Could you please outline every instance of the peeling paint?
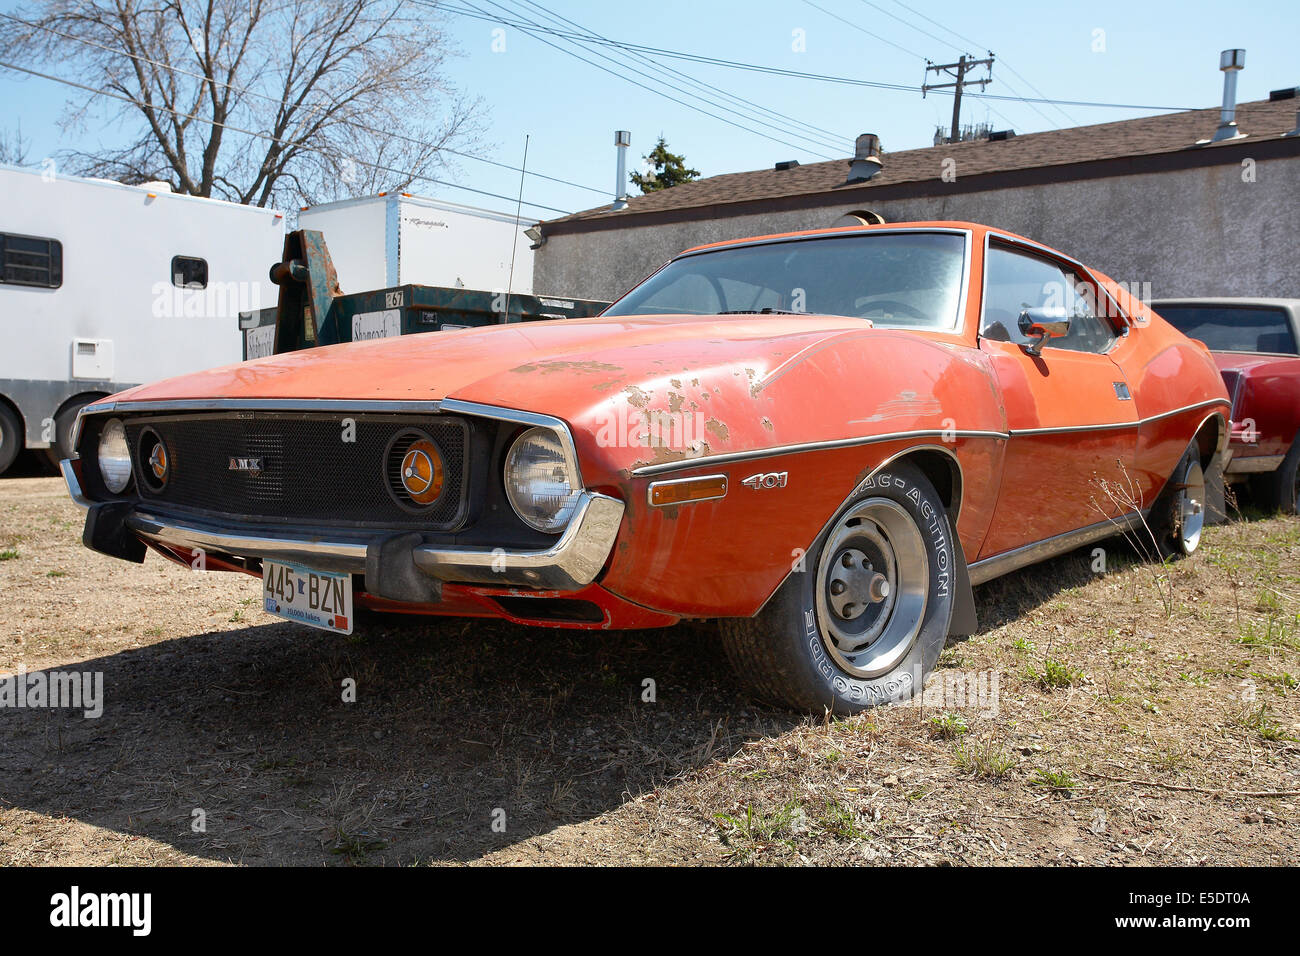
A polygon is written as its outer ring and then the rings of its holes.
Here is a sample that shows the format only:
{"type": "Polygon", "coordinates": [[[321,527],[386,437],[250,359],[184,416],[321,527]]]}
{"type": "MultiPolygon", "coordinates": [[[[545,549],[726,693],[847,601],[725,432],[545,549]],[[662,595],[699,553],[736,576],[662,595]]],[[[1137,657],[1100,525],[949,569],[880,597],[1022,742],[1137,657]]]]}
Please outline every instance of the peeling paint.
{"type": "Polygon", "coordinates": [[[649,403],[651,394],[635,385],[625,387],[624,391],[629,394],[628,401],[630,405],[637,408],[644,409],[649,403]]]}
{"type": "Polygon", "coordinates": [[[706,429],[720,441],[726,442],[729,438],[729,429],[727,425],[715,418],[709,418],[706,422],[706,429]]]}
{"type": "Polygon", "coordinates": [[[512,372],[524,374],[536,372],[543,374],[558,372],[619,372],[624,371],[621,367],[596,361],[572,361],[548,360],[540,362],[524,364],[511,369],[512,372]]]}

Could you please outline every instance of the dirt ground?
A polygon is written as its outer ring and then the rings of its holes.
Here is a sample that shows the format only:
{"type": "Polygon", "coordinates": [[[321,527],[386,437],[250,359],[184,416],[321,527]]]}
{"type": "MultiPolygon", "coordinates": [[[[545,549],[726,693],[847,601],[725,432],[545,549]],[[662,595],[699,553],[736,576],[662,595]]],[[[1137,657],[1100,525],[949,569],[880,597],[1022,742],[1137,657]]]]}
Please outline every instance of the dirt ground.
{"type": "Polygon", "coordinates": [[[54,477],[0,479],[0,673],[46,669],[103,673],[105,704],[97,720],[69,710],[0,708],[0,864],[714,864],[1293,864],[1300,862],[1300,627],[1300,518],[1255,518],[1208,529],[1199,555],[1166,567],[1142,561],[1123,540],[1105,543],[1106,573],[1096,573],[1088,550],[977,588],[980,633],[948,645],[930,687],[945,699],[833,722],[756,707],[740,691],[707,624],[662,631],[595,633],[532,630],[494,623],[369,618],[347,639],[276,621],[261,612],[259,582],[241,575],[191,572],[151,556],[142,567],[99,556],[80,547],[81,518],[54,477]],[[958,687],[990,689],[996,677],[996,700],[954,697],[958,687]],[[356,680],[356,703],[342,701],[344,679],[356,680]]]}

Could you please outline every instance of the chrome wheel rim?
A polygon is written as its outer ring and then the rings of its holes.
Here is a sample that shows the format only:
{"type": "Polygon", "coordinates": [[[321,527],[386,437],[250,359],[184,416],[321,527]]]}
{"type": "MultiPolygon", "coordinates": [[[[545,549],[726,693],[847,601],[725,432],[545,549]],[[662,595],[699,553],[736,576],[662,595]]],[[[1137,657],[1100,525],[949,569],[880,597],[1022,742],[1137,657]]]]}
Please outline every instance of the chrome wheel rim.
{"type": "Polygon", "coordinates": [[[887,498],[869,498],[854,505],[836,524],[822,549],[817,571],[816,592],[817,617],[829,654],[844,671],[858,678],[873,678],[892,671],[914,646],[923,622],[929,595],[929,558],[921,530],[903,506],[887,498]]]}
{"type": "Polygon", "coordinates": [[[1178,533],[1178,542],[1183,554],[1189,555],[1197,549],[1204,524],[1205,485],[1203,471],[1199,462],[1194,461],[1189,464],[1184,473],[1176,504],[1179,522],[1178,533]]]}

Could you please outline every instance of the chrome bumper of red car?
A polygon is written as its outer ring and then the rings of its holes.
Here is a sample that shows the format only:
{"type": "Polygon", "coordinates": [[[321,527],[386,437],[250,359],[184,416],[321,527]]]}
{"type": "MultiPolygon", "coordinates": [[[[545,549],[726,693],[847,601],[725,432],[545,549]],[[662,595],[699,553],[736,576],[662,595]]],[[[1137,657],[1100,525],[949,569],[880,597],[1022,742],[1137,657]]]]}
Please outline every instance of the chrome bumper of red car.
{"type": "MultiPolygon", "coordinates": [[[[562,591],[577,590],[593,582],[610,554],[622,520],[624,503],[614,498],[584,490],[570,522],[551,547],[540,550],[514,550],[474,547],[447,547],[428,543],[412,545],[409,552],[415,568],[430,578],[445,582],[520,587],[562,591]]],[[[385,539],[372,533],[330,532],[319,534],[301,530],[242,529],[238,525],[218,524],[198,519],[158,515],[138,505],[122,518],[126,529],[142,540],[172,548],[300,564],[318,569],[365,574],[374,549],[385,539]]],[[[85,510],[95,506],[83,495],[75,468],[66,459],[60,466],[73,501],[85,510]]]]}

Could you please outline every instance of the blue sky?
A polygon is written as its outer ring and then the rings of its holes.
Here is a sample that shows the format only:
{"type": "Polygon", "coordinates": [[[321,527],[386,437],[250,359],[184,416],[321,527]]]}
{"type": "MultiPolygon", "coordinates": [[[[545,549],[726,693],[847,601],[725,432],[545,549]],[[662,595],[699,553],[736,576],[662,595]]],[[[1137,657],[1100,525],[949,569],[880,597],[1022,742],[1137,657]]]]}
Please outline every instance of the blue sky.
{"type": "MultiPolygon", "coordinates": [[[[924,58],[947,63],[963,52],[998,55],[988,93],[1098,102],[1184,107],[1217,106],[1221,97],[1220,49],[1244,46],[1248,64],[1239,77],[1239,101],[1264,98],[1273,89],[1300,84],[1295,46],[1300,30],[1300,5],[1282,0],[1233,4],[1199,2],[1044,4],[1039,0],[1011,0],[994,5],[914,0],[666,0],[638,4],[575,0],[446,0],[452,7],[476,7],[512,19],[544,20],[546,10],[603,36],[648,46],[796,71],[916,86],[923,80],[924,58]]],[[[768,167],[777,160],[848,156],[856,133],[876,132],[887,151],[930,145],[936,125],[946,125],[952,109],[949,96],[824,83],[667,59],[659,62],[765,108],[829,132],[830,146],[801,141],[789,121],[763,113],[770,127],[698,101],[684,80],[672,80],[677,92],[636,76],[637,80],[717,115],[713,118],[624,81],[547,46],[514,27],[444,12],[446,30],[462,54],[448,69],[460,89],[480,96],[489,112],[485,156],[517,166],[529,133],[529,169],[610,192],[614,182],[614,129],[632,131],[631,165],[636,166],[660,133],[704,175],[768,167]],[[719,115],[750,129],[726,124],[719,115]]],[[[20,125],[34,158],[115,138],[103,115],[89,115],[83,129],[65,134],[56,123],[70,90],[47,81],[0,74],[0,128],[11,133],[20,125]]],[[[1148,111],[966,99],[962,119],[1027,132],[1149,115],[1148,111]]],[[[525,200],[572,211],[608,202],[599,194],[530,177],[525,200]]],[[[518,191],[518,174],[471,161],[457,161],[456,182],[510,197],[518,191]]],[[[511,211],[512,204],[445,187],[416,185],[419,193],[511,211]]],[[[652,69],[610,48],[594,47],[615,60],[610,69],[652,69]]],[[[22,4],[0,0],[0,10],[12,11],[22,4]]],[[[590,46],[578,52],[597,60],[590,46]]]]}

